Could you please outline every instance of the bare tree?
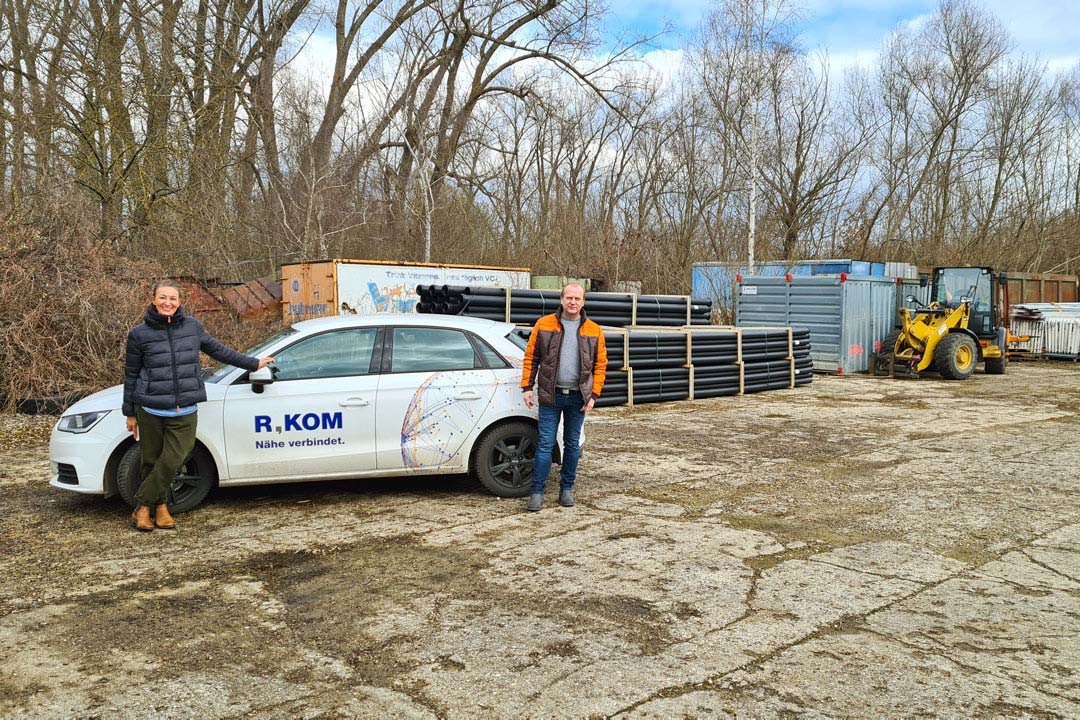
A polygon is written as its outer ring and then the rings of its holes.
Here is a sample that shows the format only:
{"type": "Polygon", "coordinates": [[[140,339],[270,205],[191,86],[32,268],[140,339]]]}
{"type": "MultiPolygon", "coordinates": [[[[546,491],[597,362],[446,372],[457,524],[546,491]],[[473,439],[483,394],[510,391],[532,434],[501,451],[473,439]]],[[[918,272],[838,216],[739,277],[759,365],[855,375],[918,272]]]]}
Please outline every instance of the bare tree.
{"type": "Polygon", "coordinates": [[[792,49],[793,22],[798,16],[797,7],[788,0],[720,0],[717,8],[706,20],[701,47],[701,68],[703,85],[721,123],[719,130],[738,144],[741,171],[747,188],[747,258],[750,268],[754,265],[761,153],[760,147],[763,117],[763,105],[777,63],[784,64],[792,49]]]}

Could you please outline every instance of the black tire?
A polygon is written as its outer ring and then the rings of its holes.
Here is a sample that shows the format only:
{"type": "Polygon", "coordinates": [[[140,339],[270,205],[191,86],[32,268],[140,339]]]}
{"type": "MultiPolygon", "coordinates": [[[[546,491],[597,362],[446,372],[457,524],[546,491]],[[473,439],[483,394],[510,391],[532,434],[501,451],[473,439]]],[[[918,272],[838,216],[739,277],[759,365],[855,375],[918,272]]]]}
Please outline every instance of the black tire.
{"type": "Polygon", "coordinates": [[[986,358],[984,364],[986,374],[998,375],[1005,374],[1006,369],[1008,362],[1007,354],[1003,348],[1001,358],[986,358]]]}
{"type": "Polygon", "coordinates": [[[901,329],[895,329],[886,335],[884,339],[881,342],[880,350],[878,354],[883,356],[891,354],[895,347],[896,343],[899,339],[902,333],[901,329]]]}
{"type": "Polygon", "coordinates": [[[885,338],[882,340],[878,350],[874,354],[871,370],[876,374],[883,374],[888,372],[888,367],[889,359],[893,352],[897,341],[902,333],[901,329],[896,329],[887,334],[885,338]]]}
{"type": "Polygon", "coordinates": [[[470,465],[470,477],[496,496],[509,498],[526,496],[530,492],[538,431],[534,425],[520,420],[497,425],[486,432],[479,440],[472,454],[470,465]]]}
{"type": "MultiPolygon", "coordinates": [[[[200,445],[196,445],[178,472],[169,489],[168,507],[171,513],[182,513],[193,509],[202,503],[213,487],[217,478],[216,467],[210,453],[200,445]]],[[[133,508],[137,503],[135,496],[141,483],[141,444],[135,443],[122,456],[118,466],[116,478],[119,495],[133,508]]]]}
{"type": "Polygon", "coordinates": [[[960,333],[951,333],[941,340],[936,347],[934,363],[936,368],[943,378],[953,380],[964,380],[972,375],[977,365],[978,359],[978,348],[974,340],[966,334],[960,333]]]}

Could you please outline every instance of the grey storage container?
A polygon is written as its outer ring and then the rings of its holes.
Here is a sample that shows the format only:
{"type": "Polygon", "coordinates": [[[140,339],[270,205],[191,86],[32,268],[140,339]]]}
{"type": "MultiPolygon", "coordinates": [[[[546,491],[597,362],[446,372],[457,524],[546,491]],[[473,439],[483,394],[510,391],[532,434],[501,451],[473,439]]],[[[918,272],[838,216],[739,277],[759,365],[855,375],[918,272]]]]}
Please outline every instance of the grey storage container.
{"type": "Polygon", "coordinates": [[[898,291],[903,288],[891,277],[833,275],[782,277],[743,277],[736,295],[736,325],[741,327],[770,326],[806,327],[810,332],[811,352],[815,371],[839,374],[867,372],[882,340],[897,324],[898,291]]]}
{"type": "MultiPolygon", "coordinates": [[[[846,259],[820,259],[792,261],[770,261],[755,263],[753,276],[782,277],[789,273],[795,276],[847,274],[851,276],[882,276],[893,278],[908,278],[918,282],[918,268],[913,264],[897,262],[883,263],[846,259]]],[[[692,296],[713,299],[714,309],[723,310],[733,309],[738,275],[748,276],[746,265],[737,263],[697,262],[691,267],[692,296]]]]}

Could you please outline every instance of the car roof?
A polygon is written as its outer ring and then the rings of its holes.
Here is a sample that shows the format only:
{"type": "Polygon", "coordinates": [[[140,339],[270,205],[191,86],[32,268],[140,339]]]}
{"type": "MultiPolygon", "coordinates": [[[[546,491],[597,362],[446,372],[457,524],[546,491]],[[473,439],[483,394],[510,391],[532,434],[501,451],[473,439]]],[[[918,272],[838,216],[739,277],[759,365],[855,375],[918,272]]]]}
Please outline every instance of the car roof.
{"type": "Polygon", "coordinates": [[[334,316],[327,316],[293,323],[292,327],[301,332],[315,332],[334,329],[362,326],[402,325],[447,327],[468,330],[478,333],[489,333],[493,332],[504,335],[513,329],[513,324],[472,317],[456,315],[405,313],[378,313],[365,315],[357,314],[346,314],[334,316]]]}

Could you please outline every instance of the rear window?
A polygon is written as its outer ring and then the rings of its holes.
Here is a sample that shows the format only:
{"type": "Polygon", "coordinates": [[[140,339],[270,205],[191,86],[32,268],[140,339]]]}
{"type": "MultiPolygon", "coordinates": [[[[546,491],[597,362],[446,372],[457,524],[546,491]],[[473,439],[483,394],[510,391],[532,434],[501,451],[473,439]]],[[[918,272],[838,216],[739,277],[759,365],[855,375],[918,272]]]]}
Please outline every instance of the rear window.
{"type": "Polygon", "coordinates": [[[423,372],[471,369],[483,366],[464,332],[454,329],[409,326],[393,328],[393,344],[391,366],[391,372],[423,372]]]}
{"type": "Polygon", "coordinates": [[[528,339],[531,331],[527,328],[515,328],[507,334],[506,339],[507,339],[521,349],[524,350],[527,346],[528,339]]]}

